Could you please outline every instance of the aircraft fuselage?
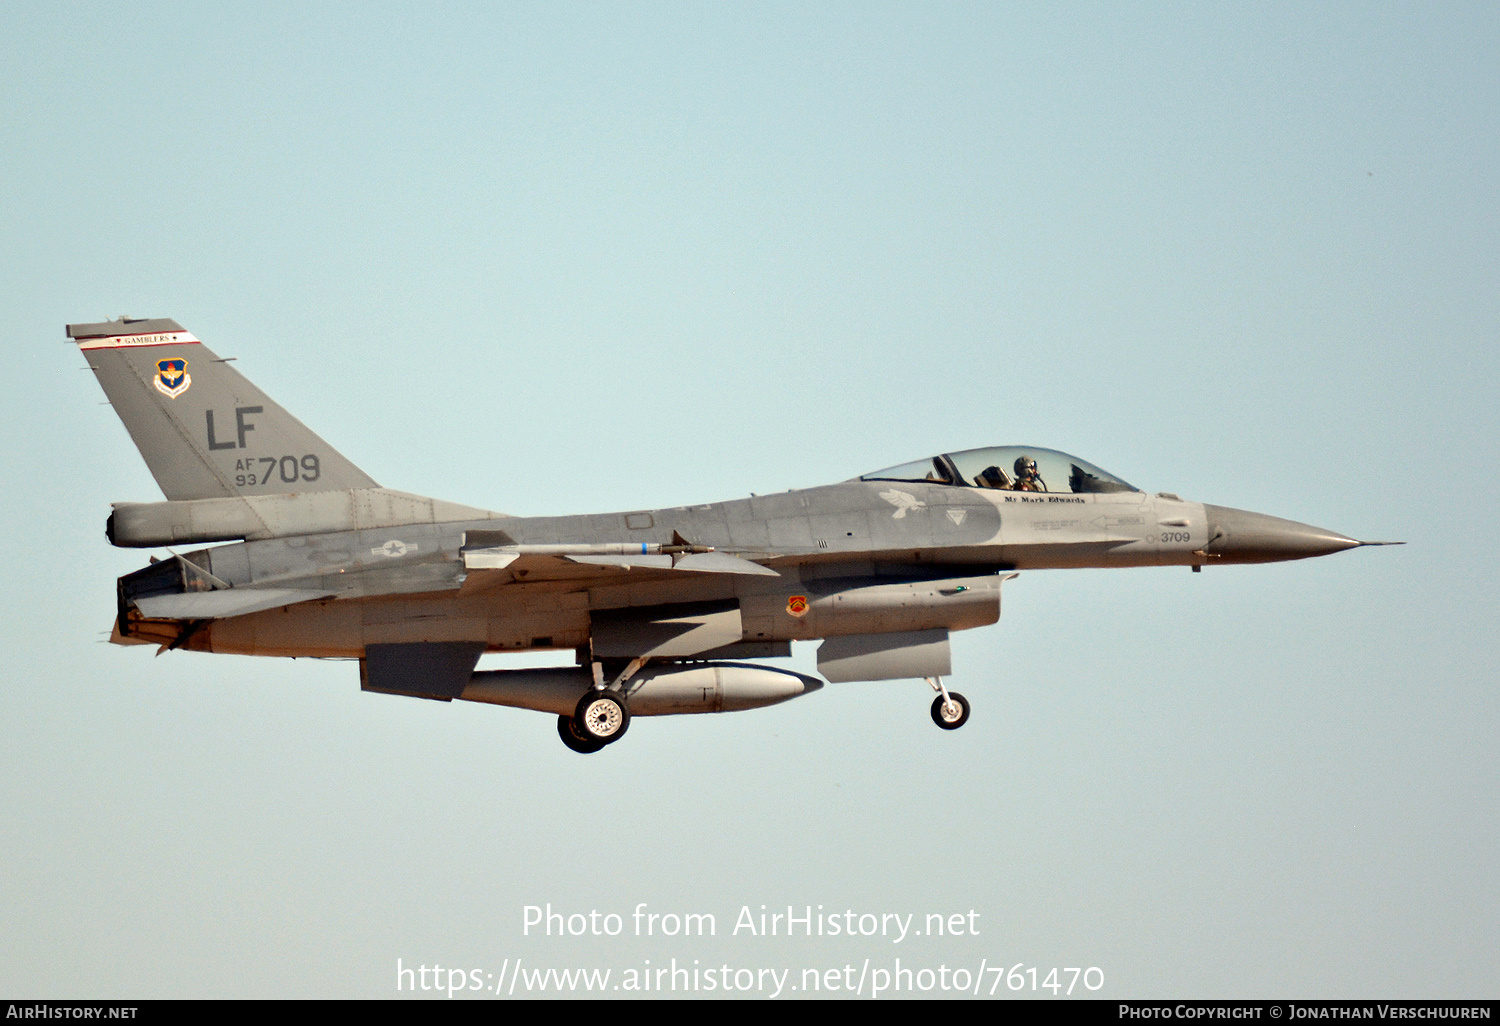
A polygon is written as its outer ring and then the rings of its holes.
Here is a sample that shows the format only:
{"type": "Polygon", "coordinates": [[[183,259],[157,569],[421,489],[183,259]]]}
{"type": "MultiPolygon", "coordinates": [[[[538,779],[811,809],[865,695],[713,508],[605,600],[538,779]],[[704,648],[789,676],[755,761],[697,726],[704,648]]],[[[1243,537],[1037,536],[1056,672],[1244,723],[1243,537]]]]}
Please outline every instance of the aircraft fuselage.
{"type": "Polygon", "coordinates": [[[806,640],[839,635],[945,628],[953,631],[993,623],[999,617],[999,571],[1063,568],[1193,565],[1285,559],[1300,540],[1309,556],[1358,544],[1351,539],[1286,521],[1137,491],[1090,494],[1027,493],[911,482],[856,481],[704,505],[621,513],[422,524],[262,540],[221,546],[187,556],[233,587],[266,587],[291,580],[333,591],[328,598],[216,621],[187,642],[186,648],[265,655],[358,656],[366,644],[483,639],[492,651],[580,647],[588,644],[592,615],[602,611],[685,602],[739,601],[746,643],[806,640]],[[676,539],[757,560],[778,576],[619,572],[620,584],[599,581],[598,571],[552,560],[503,572],[465,573],[460,555],[467,532],[498,529],[518,545],[618,542],[668,546],[676,539]],[[1263,535],[1261,547],[1230,545],[1241,537],[1253,540],[1252,527],[1263,535]]]}

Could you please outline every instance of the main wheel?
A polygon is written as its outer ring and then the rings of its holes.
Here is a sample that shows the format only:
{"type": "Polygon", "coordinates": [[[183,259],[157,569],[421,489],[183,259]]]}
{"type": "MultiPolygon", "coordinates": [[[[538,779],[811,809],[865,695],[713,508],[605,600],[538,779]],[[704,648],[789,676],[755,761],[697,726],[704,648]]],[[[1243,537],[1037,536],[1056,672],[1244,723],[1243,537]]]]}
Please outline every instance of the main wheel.
{"type": "Polygon", "coordinates": [[[941,728],[948,730],[954,730],[962,726],[970,716],[970,706],[967,700],[961,693],[948,691],[949,703],[945,704],[942,694],[937,695],[931,707],[931,715],[934,722],[941,728]]]}
{"type": "Polygon", "coordinates": [[[596,741],[602,745],[611,743],[622,737],[628,728],[630,716],[623,699],[608,692],[590,690],[580,700],[576,708],[574,719],[574,728],[580,736],[596,741]]]}
{"type": "Polygon", "coordinates": [[[592,754],[604,748],[604,743],[591,739],[582,737],[577,733],[572,716],[559,715],[558,724],[558,732],[562,741],[570,750],[583,754],[592,754]]]}

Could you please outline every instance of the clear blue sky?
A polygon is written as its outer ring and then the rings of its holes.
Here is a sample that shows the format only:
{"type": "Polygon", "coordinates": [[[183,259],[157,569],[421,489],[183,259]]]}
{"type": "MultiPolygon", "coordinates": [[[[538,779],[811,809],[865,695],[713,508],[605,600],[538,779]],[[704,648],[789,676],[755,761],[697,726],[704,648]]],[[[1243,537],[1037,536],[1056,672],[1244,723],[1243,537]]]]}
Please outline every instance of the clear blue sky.
{"type": "Polygon", "coordinates": [[[396,960],[498,971],[500,960],[623,968],[672,957],[795,970],[902,956],[906,965],[1100,966],[1107,996],[1495,996],[1500,939],[1500,698],[1496,691],[1500,277],[1500,16],[1493,5],[259,5],[14,6],[0,42],[0,284],[13,372],[0,447],[9,571],[0,601],[8,661],[0,696],[0,992],[42,996],[391,995],[396,960]],[[639,721],[624,745],[580,759],[538,714],[359,694],[351,664],[165,654],[98,644],[114,612],[114,578],[144,561],[103,539],[108,502],[160,496],[62,327],[120,315],[176,317],[384,485],[523,515],[667,506],[824,483],[937,451],[1017,442],[1067,449],[1141,486],[1409,544],[1269,567],[1029,573],[1008,585],[1001,624],[956,637],[954,683],[975,705],[962,732],[935,730],[921,682],[839,685],[771,711],[639,721]],[[979,910],[981,936],[878,943],[724,937],[742,904],[914,913],[979,910]],[[706,942],[522,938],[523,905],[716,912],[722,936],[706,942]]]}

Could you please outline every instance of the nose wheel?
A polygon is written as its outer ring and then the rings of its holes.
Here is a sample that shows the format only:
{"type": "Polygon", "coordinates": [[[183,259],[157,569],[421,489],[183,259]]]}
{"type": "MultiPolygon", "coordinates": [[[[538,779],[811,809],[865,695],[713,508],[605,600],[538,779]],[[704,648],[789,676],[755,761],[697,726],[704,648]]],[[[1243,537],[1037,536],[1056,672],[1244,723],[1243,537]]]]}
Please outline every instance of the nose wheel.
{"type": "Polygon", "coordinates": [[[940,678],[927,678],[929,684],[939,693],[932,703],[931,710],[932,719],[937,726],[946,730],[955,730],[967,723],[970,713],[970,703],[961,693],[947,691],[940,678]]]}

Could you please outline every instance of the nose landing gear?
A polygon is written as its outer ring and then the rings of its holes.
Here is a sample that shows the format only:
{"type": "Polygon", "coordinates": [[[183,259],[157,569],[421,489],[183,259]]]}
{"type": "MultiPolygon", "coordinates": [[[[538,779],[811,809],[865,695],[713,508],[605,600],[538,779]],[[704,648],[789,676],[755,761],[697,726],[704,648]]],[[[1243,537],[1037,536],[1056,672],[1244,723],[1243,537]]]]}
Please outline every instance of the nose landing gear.
{"type": "Polygon", "coordinates": [[[940,678],[925,678],[938,694],[931,705],[931,716],[937,726],[946,730],[956,730],[967,722],[970,714],[970,703],[961,693],[947,691],[940,678]]]}

